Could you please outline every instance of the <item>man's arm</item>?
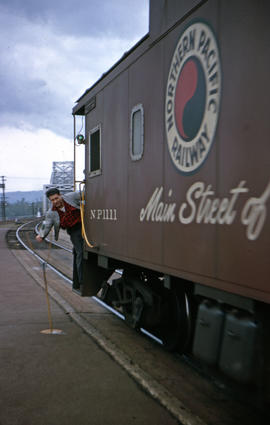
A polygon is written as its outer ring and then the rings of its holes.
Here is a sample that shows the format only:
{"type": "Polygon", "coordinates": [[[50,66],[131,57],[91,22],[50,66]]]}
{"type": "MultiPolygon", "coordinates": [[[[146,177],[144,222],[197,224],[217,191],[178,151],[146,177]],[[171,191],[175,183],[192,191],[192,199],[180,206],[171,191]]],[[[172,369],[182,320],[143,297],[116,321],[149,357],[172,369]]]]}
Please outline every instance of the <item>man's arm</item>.
{"type": "Polygon", "coordinates": [[[57,212],[55,211],[51,211],[51,210],[46,213],[45,219],[42,223],[40,230],[39,228],[39,233],[36,237],[36,239],[38,242],[42,242],[46,237],[49,233],[53,226],[59,227],[59,217],[57,212]]]}

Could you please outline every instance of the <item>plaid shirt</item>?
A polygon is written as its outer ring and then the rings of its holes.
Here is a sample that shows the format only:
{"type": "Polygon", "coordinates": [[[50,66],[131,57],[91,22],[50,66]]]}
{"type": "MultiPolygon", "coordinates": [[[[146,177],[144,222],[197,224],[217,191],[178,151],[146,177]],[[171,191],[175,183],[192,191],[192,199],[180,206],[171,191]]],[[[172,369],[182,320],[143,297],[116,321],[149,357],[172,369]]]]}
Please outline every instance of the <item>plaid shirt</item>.
{"type": "Polygon", "coordinates": [[[80,210],[72,206],[63,200],[65,208],[65,212],[61,211],[61,209],[54,207],[51,209],[59,214],[60,220],[60,227],[64,229],[72,227],[78,223],[81,223],[81,219],[80,210]]]}

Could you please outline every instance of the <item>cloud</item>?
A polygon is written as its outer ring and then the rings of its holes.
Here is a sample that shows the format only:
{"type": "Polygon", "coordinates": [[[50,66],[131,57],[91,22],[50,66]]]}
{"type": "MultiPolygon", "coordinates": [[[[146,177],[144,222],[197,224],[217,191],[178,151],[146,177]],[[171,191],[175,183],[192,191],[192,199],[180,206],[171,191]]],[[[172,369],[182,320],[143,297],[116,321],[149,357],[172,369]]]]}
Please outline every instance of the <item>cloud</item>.
{"type": "MultiPolygon", "coordinates": [[[[15,129],[7,126],[0,128],[0,137],[2,148],[0,160],[0,165],[1,175],[7,176],[6,191],[27,190],[42,190],[44,184],[49,183],[52,170],[52,161],[73,161],[73,142],[66,138],[55,135],[52,131],[43,129],[35,130],[31,128],[15,129]]],[[[82,155],[83,151],[81,150],[78,156],[78,177],[82,179],[83,173],[83,159],[82,155]]]]}
{"type": "Polygon", "coordinates": [[[148,31],[148,0],[113,0],[81,0],[79,4],[70,0],[0,0],[0,85],[1,89],[0,104],[0,174],[8,176],[7,186],[8,190],[36,189],[49,181],[53,161],[72,160],[73,120],[71,114],[75,101],[106,71],[148,31]]]}
{"type": "MultiPolygon", "coordinates": [[[[4,7],[0,4],[0,38],[5,41],[0,47],[0,79],[1,87],[0,110],[0,125],[6,124],[20,126],[22,122],[28,122],[37,127],[50,129],[66,137],[70,135],[71,123],[71,111],[76,99],[121,57],[124,52],[134,45],[138,38],[121,37],[121,32],[117,32],[117,28],[111,25],[106,26],[107,16],[112,7],[111,2],[105,2],[102,7],[108,6],[107,14],[103,15],[104,23],[98,13],[98,19],[105,29],[101,35],[100,31],[94,33],[90,24],[88,36],[84,30],[78,36],[73,26],[69,27],[71,16],[66,10],[72,12],[75,2],[65,2],[63,11],[63,2],[27,2],[18,2],[14,0],[4,7]],[[57,22],[61,22],[60,28],[57,22]],[[112,35],[108,36],[110,30],[112,35]]],[[[76,19],[85,24],[85,13],[79,12],[76,19]]],[[[97,9],[93,8],[95,17],[97,9]]]]}
{"type": "Polygon", "coordinates": [[[122,38],[136,38],[137,34],[145,33],[145,22],[148,22],[148,6],[149,0],[105,0],[101,1],[97,0],[82,0],[78,3],[73,0],[0,0],[1,7],[20,17],[24,17],[27,21],[40,24],[42,26],[50,26],[62,34],[72,34],[75,36],[93,36],[98,37],[106,35],[115,37],[115,34],[122,38]]]}

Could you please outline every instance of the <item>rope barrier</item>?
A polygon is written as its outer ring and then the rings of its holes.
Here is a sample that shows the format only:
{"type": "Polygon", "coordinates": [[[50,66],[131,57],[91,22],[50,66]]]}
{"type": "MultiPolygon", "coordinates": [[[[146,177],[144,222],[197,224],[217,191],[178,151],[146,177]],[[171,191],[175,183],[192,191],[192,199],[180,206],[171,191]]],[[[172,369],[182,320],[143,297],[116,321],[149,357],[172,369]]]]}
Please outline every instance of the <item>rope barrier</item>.
{"type": "Polygon", "coordinates": [[[45,292],[46,296],[48,313],[49,329],[50,333],[54,332],[53,331],[53,325],[51,312],[50,301],[48,291],[48,286],[46,274],[46,263],[44,262],[43,264],[42,262],[43,276],[45,288],[45,292]]]}
{"type": "MultiPolygon", "coordinates": [[[[48,317],[49,325],[49,329],[47,329],[40,331],[40,333],[47,334],[63,334],[63,331],[58,329],[53,329],[53,324],[51,310],[49,295],[48,290],[48,285],[46,273],[46,267],[50,257],[51,252],[52,242],[50,238],[47,261],[43,261],[42,264],[43,278],[44,282],[44,286],[46,297],[47,305],[48,317]]],[[[31,250],[34,252],[33,246],[28,233],[26,234],[27,240],[31,250]]]]}

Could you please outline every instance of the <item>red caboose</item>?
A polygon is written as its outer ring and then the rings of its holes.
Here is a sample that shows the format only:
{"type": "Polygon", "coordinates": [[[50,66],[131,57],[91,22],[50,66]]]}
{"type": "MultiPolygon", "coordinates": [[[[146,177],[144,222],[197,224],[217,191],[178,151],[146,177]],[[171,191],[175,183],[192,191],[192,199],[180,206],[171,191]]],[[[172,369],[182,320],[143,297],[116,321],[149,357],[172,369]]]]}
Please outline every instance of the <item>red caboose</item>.
{"type": "Polygon", "coordinates": [[[270,185],[269,172],[270,166],[269,145],[270,123],[268,116],[270,108],[269,77],[270,60],[269,1],[244,0],[172,1],[150,1],[150,32],[128,52],[79,99],[73,110],[73,116],[85,115],[85,231],[94,248],[86,246],[83,294],[94,294],[103,286],[103,298],[112,304],[120,306],[132,327],[145,327],[160,337],[168,348],[176,347],[215,367],[239,382],[252,382],[261,386],[269,383],[269,343],[270,263],[268,257],[270,245],[270,185]],[[104,282],[116,268],[123,269],[122,276],[110,285],[104,282]],[[258,380],[263,375],[264,382],[258,380]]]}

